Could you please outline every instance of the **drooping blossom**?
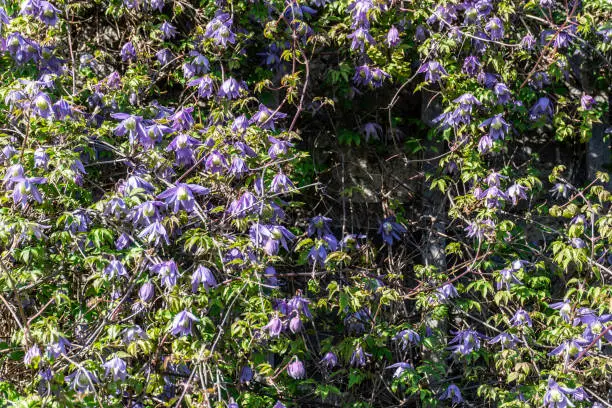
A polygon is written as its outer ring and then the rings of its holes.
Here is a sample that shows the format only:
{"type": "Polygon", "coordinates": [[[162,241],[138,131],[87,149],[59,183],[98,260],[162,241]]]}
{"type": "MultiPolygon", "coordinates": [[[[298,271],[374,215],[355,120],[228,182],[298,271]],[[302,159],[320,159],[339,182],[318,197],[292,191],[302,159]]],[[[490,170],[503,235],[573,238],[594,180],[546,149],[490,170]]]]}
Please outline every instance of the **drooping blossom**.
{"type": "Polygon", "coordinates": [[[580,104],[581,102],[581,108],[586,111],[591,110],[595,102],[594,98],[591,96],[587,94],[586,94],[581,97],[580,104]]]}
{"type": "Polygon", "coordinates": [[[179,109],[172,115],[167,118],[172,122],[172,128],[176,131],[188,130],[195,124],[193,117],[192,118],[193,107],[186,107],[179,109]]]}
{"type": "Polygon", "coordinates": [[[438,82],[442,77],[447,75],[447,73],[443,66],[437,61],[430,61],[425,63],[418,69],[417,73],[425,73],[425,81],[430,82],[438,82]]]}
{"type": "Polygon", "coordinates": [[[139,294],[139,298],[141,301],[146,303],[151,301],[155,295],[155,286],[150,282],[145,282],[140,288],[138,294],[139,294]]]}
{"type": "Polygon", "coordinates": [[[132,43],[133,42],[127,42],[122,46],[120,54],[123,61],[123,62],[127,62],[132,61],[136,59],[136,51],[132,43]]]}
{"type": "Polygon", "coordinates": [[[250,382],[253,378],[254,374],[252,368],[249,366],[243,366],[240,372],[239,381],[241,384],[245,384],[250,382]]]}
{"type": "Polygon", "coordinates": [[[450,399],[453,404],[460,404],[464,401],[463,400],[461,393],[458,387],[454,384],[450,384],[442,394],[439,398],[441,400],[445,400],[450,399]]]}
{"type": "Polygon", "coordinates": [[[521,185],[521,184],[516,183],[509,187],[506,193],[508,197],[512,200],[512,205],[517,205],[519,199],[527,199],[527,195],[526,194],[527,188],[521,185]]]}
{"type": "Polygon", "coordinates": [[[49,358],[57,358],[61,355],[66,355],[67,351],[71,344],[65,337],[59,336],[57,341],[51,343],[47,346],[46,351],[49,358]]]}
{"type": "Polygon", "coordinates": [[[401,234],[404,234],[407,230],[404,226],[396,222],[395,216],[391,216],[384,219],[379,228],[378,231],[382,238],[385,243],[391,246],[397,241],[401,241],[401,234]]]}
{"type": "Polygon", "coordinates": [[[105,268],[103,274],[109,278],[107,279],[112,279],[116,276],[120,276],[127,277],[129,276],[125,268],[121,262],[117,260],[112,260],[105,268]]]}
{"type": "Polygon", "coordinates": [[[480,70],[481,66],[481,64],[476,56],[469,56],[465,58],[462,69],[463,72],[473,77],[475,77],[480,70]]]}
{"type": "Polygon", "coordinates": [[[208,172],[213,173],[220,173],[224,172],[228,165],[227,161],[225,157],[222,153],[217,150],[213,150],[206,158],[205,163],[205,167],[208,172]]]}
{"type": "Polygon", "coordinates": [[[38,345],[35,344],[29,348],[26,353],[23,360],[25,365],[28,366],[41,357],[40,349],[39,349],[38,345]]]}
{"type": "Polygon", "coordinates": [[[270,337],[279,337],[280,334],[282,330],[283,325],[281,320],[278,316],[277,314],[270,319],[270,321],[261,329],[267,331],[270,337]]]}
{"type": "Polygon", "coordinates": [[[78,393],[87,393],[95,391],[95,386],[99,381],[94,373],[82,367],[79,367],[72,373],[65,377],[66,382],[70,384],[70,387],[78,393]]]}
{"type": "Polygon", "coordinates": [[[210,269],[204,266],[200,265],[195,270],[192,275],[191,280],[192,288],[192,292],[196,293],[201,283],[203,285],[206,291],[217,286],[217,282],[213,273],[210,269]]]}
{"type": "Polygon", "coordinates": [[[364,137],[366,142],[369,142],[371,140],[380,140],[380,136],[382,135],[383,131],[382,127],[378,124],[373,122],[367,122],[360,128],[360,132],[364,137]]]}
{"type": "Polygon", "coordinates": [[[138,237],[145,240],[148,244],[156,246],[158,245],[162,239],[168,246],[170,244],[169,239],[167,232],[165,228],[160,221],[155,221],[149,225],[138,234],[138,237]]]}
{"type": "Polygon", "coordinates": [[[521,342],[517,337],[512,334],[503,332],[488,341],[488,344],[493,344],[500,343],[502,350],[509,349],[514,349],[517,343],[521,342]]]}
{"type": "Polygon", "coordinates": [[[358,345],[354,351],[351,356],[350,361],[351,366],[358,367],[364,367],[367,363],[367,357],[371,357],[371,354],[365,352],[362,347],[361,345],[358,345]]]}
{"type": "Polygon", "coordinates": [[[549,98],[545,97],[541,97],[532,107],[529,112],[529,116],[531,120],[535,121],[544,118],[551,118],[553,114],[553,108],[552,103],[549,98]]]}
{"type": "Polygon", "coordinates": [[[576,390],[560,386],[553,378],[549,378],[547,388],[543,401],[546,408],[562,408],[573,407],[574,405],[568,397],[575,394],[576,390]]]}
{"type": "Polygon", "coordinates": [[[397,378],[401,377],[404,372],[410,369],[413,369],[413,367],[410,363],[404,362],[399,362],[386,367],[388,369],[395,369],[395,370],[393,374],[393,378],[397,378]]]}
{"type": "Polygon", "coordinates": [[[495,17],[488,21],[485,27],[485,31],[489,36],[491,40],[498,41],[503,39],[504,33],[504,29],[502,21],[499,18],[495,17]]]}
{"type": "Polygon", "coordinates": [[[173,25],[166,21],[164,21],[160,26],[160,30],[162,33],[162,39],[167,40],[174,38],[178,32],[177,33],[176,27],[173,26],[173,25]]]}
{"type": "Polygon", "coordinates": [[[160,276],[161,283],[168,288],[170,288],[176,285],[179,275],[178,268],[176,264],[173,260],[161,262],[150,267],[150,270],[160,276]]]}
{"type": "Polygon", "coordinates": [[[386,41],[388,46],[392,48],[397,46],[400,42],[399,32],[397,28],[396,27],[392,25],[387,34],[387,36],[386,41]]]}
{"type": "Polygon", "coordinates": [[[127,366],[126,362],[117,356],[116,356],[104,363],[103,366],[105,369],[105,376],[112,376],[113,382],[121,381],[125,381],[127,377],[127,366]]]}
{"type": "Polygon", "coordinates": [[[187,336],[192,335],[192,329],[193,323],[200,320],[193,314],[187,310],[183,310],[177,314],[174,318],[170,329],[170,333],[176,337],[183,336],[187,336]]]}
{"type": "Polygon", "coordinates": [[[404,329],[396,334],[392,339],[400,343],[402,349],[405,350],[409,347],[410,344],[416,344],[420,342],[420,337],[418,333],[413,330],[409,329],[404,329]]]}
{"type": "Polygon", "coordinates": [[[328,369],[331,369],[335,367],[338,363],[338,359],[336,355],[332,352],[327,352],[320,361],[320,365],[321,364],[328,369]]]}
{"type": "Polygon", "coordinates": [[[456,332],[455,336],[448,344],[450,345],[449,350],[456,354],[465,355],[475,351],[479,350],[481,346],[481,340],[483,337],[483,335],[476,331],[471,329],[467,329],[456,332]]]}
{"type": "Polygon", "coordinates": [[[265,225],[257,223],[251,226],[250,231],[250,236],[251,240],[255,246],[263,248],[268,255],[277,255],[279,248],[281,245],[285,250],[289,251],[288,243],[296,237],[289,230],[282,226],[276,225],[265,225]]]}
{"type": "Polygon", "coordinates": [[[283,173],[279,173],[274,176],[270,186],[270,190],[274,193],[286,193],[294,189],[294,185],[287,175],[283,173]]]}
{"type": "Polygon", "coordinates": [[[303,362],[294,357],[294,360],[287,365],[287,373],[291,378],[296,379],[302,379],[306,377],[306,371],[303,362]]]}
{"type": "Polygon", "coordinates": [[[529,326],[527,327],[532,327],[532,321],[529,315],[526,311],[522,309],[518,309],[510,320],[511,325],[514,327],[525,325],[529,326]]]}
{"type": "Polygon", "coordinates": [[[235,35],[231,30],[233,19],[228,13],[221,12],[217,12],[214,18],[206,25],[206,29],[204,35],[205,37],[213,40],[216,45],[225,48],[229,44],[235,44],[236,40],[235,35]]]}
{"type": "Polygon", "coordinates": [[[250,124],[255,124],[263,129],[270,130],[275,130],[275,122],[286,117],[287,115],[283,113],[271,110],[261,103],[258,110],[252,117],[249,121],[250,124]]]}
{"type": "Polygon", "coordinates": [[[32,199],[39,203],[42,203],[42,196],[36,185],[46,184],[46,178],[38,177],[22,177],[20,178],[13,178],[12,182],[15,182],[12,195],[13,200],[16,205],[21,205],[22,209],[26,207],[29,199],[32,199]]]}
{"type": "Polygon", "coordinates": [[[565,321],[569,323],[571,321],[570,314],[572,307],[570,302],[566,300],[565,300],[561,302],[557,302],[549,304],[549,307],[553,309],[558,310],[560,315],[565,321]]]}
{"type": "Polygon", "coordinates": [[[240,96],[240,92],[243,87],[238,81],[230,77],[223,82],[218,92],[218,96],[223,98],[230,99],[235,99],[240,96]]]}
{"type": "Polygon", "coordinates": [[[189,212],[193,211],[195,204],[195,195],[205,195],[209,193],[210,189],[194,184],[177,183],[175,187],[171,187],[157,196],[158,199],[164,200],[166,205],[175,213],[178,213],[181,209],[189,212]]]}

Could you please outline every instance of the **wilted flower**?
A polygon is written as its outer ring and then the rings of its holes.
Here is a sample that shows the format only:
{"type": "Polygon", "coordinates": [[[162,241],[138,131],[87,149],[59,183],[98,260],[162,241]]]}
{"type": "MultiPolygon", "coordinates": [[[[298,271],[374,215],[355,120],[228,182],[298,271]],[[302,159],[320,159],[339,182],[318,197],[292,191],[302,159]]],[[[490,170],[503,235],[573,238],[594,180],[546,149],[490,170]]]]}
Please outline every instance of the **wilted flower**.
{"type": "Polygon", "coordinates": [[[290,377],[294,379],[302,379],[306,377],[306,371],[303,363],[295,357],[294,358],[295,360],[291,362],[287,365],[287,372],[290,377]]]}
{"type": "Polygon", "coordinates": [[[390,216],[383,220],[379,228],[378,232],[382,237],[384,242],[391,246],[396,241],[400,241],[401,237],[400,235],[406,232],[406,228],[402,225],[396,222],[394,216],[390,216]]]}
{"type": "Polygon", "coordinates": [[[105,374],[107,376],[112,375],[114,381],[125,381],[127,374],[127,366],[124,360],[116,356],[103,364],[106,371],[105,374]]]}
{"type": "Polygon", "coordinates": [[[187,310],[183,310],[176,315],[173,320],[170,331],[172,335],[177,336],[184,336],[192,334],[192,323],[200,320],[187,310]]]}

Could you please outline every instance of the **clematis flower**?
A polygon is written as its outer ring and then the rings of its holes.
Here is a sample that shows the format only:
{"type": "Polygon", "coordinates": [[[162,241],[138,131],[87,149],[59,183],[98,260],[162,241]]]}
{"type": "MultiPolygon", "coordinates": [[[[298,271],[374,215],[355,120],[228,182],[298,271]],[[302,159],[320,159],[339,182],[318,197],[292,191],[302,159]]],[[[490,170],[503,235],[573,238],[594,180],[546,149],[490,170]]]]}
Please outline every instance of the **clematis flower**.
{"type": "Polygon", "coordinates": [[[230,100],[235,99],[239,97],[242,86],[238,81],[230,77],[223,82],[218,92],[218,96],[223,98],[230,99],[230,100]]]}
{"type": "Polygon", "coordinates": [[[46,178],[36,177],[24,178],[26,177],[12,178],[12,180],[15,184],[13,188],[13,192],[12,196],[13,200],[16,205],[21,205],[22,209],[26,207],[29,199],[32,199],[39,203],[42,203],[42,196],[36,185],[46,184],[46,178]]]}
{"type": "Polygon", "coordinates": [[[390,48],[393,48],[397,46],[400,42],[399,33],[398,29],[394,26],[392,25],[387,34],[387,43],[390,48]]]}
{"type": "Polygon", "coordinates": [[[295,334],[303,330],[303,325],[302,321],[297,313],[294,313],[294,316],[290,319],[289,324],[288,326],[290,331],[295,334]]]}
{"type": "Polygon", "coordinates": [[[465,58],[462,69],[463,72],[473,77],[475,77],[480,70],[481,66],[481,64],[476,56],[469,56],[465,58]]]}
{"type": "Polygon", "coordinates": [[[49,119],[53,117],[54,113],[52,107],[52,103],[48,95],[40,91],[33,99],[32,108],[33,106],[33,113],[38,116],[42,118],[49,119]]]}
{"type": "Polygon", "coordinates": [[[246,174],[250,171],[247,164],[246,164],[245,160],[238,156],[234,156],[228,169],[228,173],[233,176],[239,178],[246,174]]]}
{"type": "Polygon", "coordinates": [[[454,298],[459,296],[457,291],[453,284],[451,283],[447,283],[442,286],[436,290],[435,295],[439,302],[444,302],[448,300],[449,299],[454,298]]]}
{"type": "Polygon", "coordinates": [[[566,365],[570,357],[574,357],[580,354],[584,350],[579,341],[574,339],[569,340],[565,340],[558,346],[547,354],[550,356],[558,356],[560,355],[564,358],[566,365]]]}
{"type": "Polygon", "coordinates": [[[212,39],[215,44],[223,48],[226,48],[228,44],[235,44],[236,40],[235,35],[231,30],[231,26],[233,21],[232,17],[227,13],[221,12],[217,12],[216,16],[207,24],[204,36],[206,38],[212,39]]]}
{"type": "Polygon", "coordinates": [[[523,186],[517,183],[516,183],[511,186],[508,189],[506,193],[508,197],[512,200],[512,205],[517,205],[519,199],[527,199],[526,191],[527,191],[526,187],[523,186]]]}
{"type": "Polygon", "coordinates": [[[139,298],[141,301],[146,303],[152,300],[155,295],[155,289],[154,285],[150,282],[145,282],[141,287],[139,290],[139,298]]]}
{"type": "Polygon", "coordinates": [[[189,311],[183,310],[177,314],[174,318],[170,329],[170,333],[176,337],[192,335],[192,328],[193,322],[199,321],[199,319],[189,311]]]}
{"type": "Polygon", "coordinates": [[[567,198],[568,194],[569,191],[571,187],[568,185],[564,183],[556,183],[550,191],[555,198],[567,198]]]}
{"type": "Polygon", "coordinates": [[[289,177],[282,173],[277,173],[274,177],[271,183],[270,190],[274,193],[286,193],[295,188],[289,177]]]}
{"type": "Polygon", "coordinates": [[[156,52],[156,57],[158,61],[162,66],[166,65],[170,63],[174,57],[173,53],[169,50],[169,49],[165,48],[156,52]]]}
{"type": "Polygon", "coordinates": [[[425,73],[425,81],[430,82],[438,82],[442,77],[447,75],[447,73],[443,66],[437,61],[430,61],[425,63],[418,69],[417,73],[425,73]]]}
{"type": "Polygon", "coordinates": [[[47,355],[48,357],[53,359],[57,358],[61,355],[66,355],[68,347],[72,345],[66,338],[59,336],[57,341],[49,344],[46,349],[47,355]]]}
{"type": "Polygon", "coordinates": [[[364,367],[367,363],[367,357],[371,357],[371,354],[367,353],[364,352],[363,348],[359,345],[352,354],[352,355],[350,359],[350,364],[355,367],[364,367]]]}
{"type": "Polygon", "coordinates": [[[121,120],[121,122],[114,128],[113,133],[118,136],[123,136],[127,134],[129,139],[130,143],[134,143],[138,140],[141,140],[146,137],[145,129],[143,123],[143,118],[139,116],[132,115],[125,113],[115,113],[110,116],[115,119],[121,120]]]}
{"type": "Polygon", "coordinates": [[[529,315],[526,311],[522,309],[518,309],[510,320],[510,324],[511,323],[513,327],[521,326],[526,324],[528,327],[532,327],[532,321],[529,315]]]}
{"type": "Polygon", "coordinates": [[[360,129],[360,134],[364,137],[366,142],[368,142],[371,140],[380,140],[380,136],[382,135],[383,131],[382,127],[379,124],[371,122],[366,122],[360,129]]]}
{"type": "Polygon", "coordinates": [[[401,234],[405,233],[407,230],[404,226],[396,222],[395,216],[391,216],[384,219],[379,228],[377,233],[381,234],[383,241],[388,245],[392,246],[394,242],[401,240],[401,234]]]}
{"type": "Polygon", "coordinates": [[[276,314],[262,329],[263,330],[267,331],[270,337],[279,337],[280,334],[282,330],[283,325],[282,322],[276,314]]]}
{"type": "Polygon", "coordinates": [[[571,303],[569,301],[565,300],[561,302],[557,302],[549,304],[549,307],[556,310],[559,310],[560,315],[568,324],[571,320],[570,315],[569,315],[572,309],[571,303]]]}
{"type": "Polygon", "coordinates": [[[29,348],[26,353],[23,360],[25,365],[27,366],[31,365],[34,361],[38,360],[41,356],[40,350],[38,346],[38,345],[35,344],[29,348]]]}
{"type": "Polygon", "coordinates": [[[307,256],[308,260],[311,265],[317,265],[324,266],[327,258],[327,250],[325,246],[321,244],[319,244],[312,247],[309,252],[307,256]]]}
{"type": "Polygon", "coordinates": [[[257,223],[251,226],[250,231],[250,236],[251,240],[255,246],[263,248],[268,255],[276,255],[279,250],[279,244],[286,250],[289,251],[288,242],[292,241],[296,236],[284,227],[276,225],[264,225],[257,223]]]}
{"type": "Polygon", "coordinates": [[[393,375],[393,378],[398,378],[402,376],[402,375],[406,370],[413,369],[413,367],[410,363],[404,362],[399,362],[386,367],[388,369],[395,369],[395,371],[393,375]]]}
{"type": "Polygon", "coordinates": [[[324,240],[329,246],[332,251],[335,251],[337,247],[337,240],[331,231],[329,224],[333,221],[329,218],[319,215],[310,219],[309,226],[308,224],[307,234],[311,237],[315,235],[319,238],[324,240]]]}
{"type": "Polygon", "coordinates": [[[518,338],[512,334],[503,332],[488,341],[488,344],[492,344],[499,343],[501,346],[502,350],[509,349],[516,349],[516,344],[520,342],[518,338]]]}
{"type": "Polygon", "coordinates": [[[121,57],[123,62],[125,62],[132,61],[136,59],[136,51],[132,43],[133,42],[128,42],[122,46],[120,54],[121,57]]]}
{"type": "Polygon", "coordinates": [[[512,268],[505,268],[499,271],[500,275],[500,279],[496,281],[496,290],[500,290],[504,288],[509,291],[513,284],[523,284],[515,275],[516,270],[512,268]]]}
{"type": "Polygon", "coordinates": [[[472,329],[457,331],[455,337],[447,344],[452,345],[449,349],[455,354],[466,355],[472,352],[480,349],[481,345],[481,341],[480,341],[483,337],[483,335],[472,329]]]}
{"type": "Polygon", "coordinates": [[[161,24],[160,29],[161,33],[162,31],[162,39],[167,40],[174,38],[178,32],[177,33],[176,27],[173,26],[173,25],[166,21],[165,21],[161,24]]]}
{"type": "Polygon", "coordinates": [[[287,141],[280,140],[270,135],[268,138],[271,144],[270,148],[268,150],[268,154],[271,159],[276,159],[279,155],[286,154],[288,149],[289,148],[295,146],[291,142],[287,141]]]}
{"type": "Polygon", "coordinates": [[[243,384],[250,382],[253,378],[253,371],[250,366],[243,366],[241,370],[240,375],[239,381],[242,385],[243,384]]]}
{"type": "Polygon", "coordinates": [[[498,41],[503,39],[504,33],[504,29],[502,21],[499,18],[495,17],[488,21],[485,27],[485,31],[489,36],[491,40],[498,41]]]}
{"type": "Polygon", "coordinates": [[[545,117],[551,118],[553,114],[553,108],[552,103],[549,98],[545,97],[538,98],[538,100],[529,111],[531,121],[535,121],[545,117]]]}
{"type": "Polygon", "coordinates": [[[205,163],[205,167],[208,172],[213,173],[220,173],[224,172],[228,165],[224,155],[217,150],[213,150],[207,157],[205,163]]]}
{"type": "Polygon", "coordinates": [[[201,283],[206,291],[217,286],[217,282],[214,275],[210,269],[200,265],[193,273],[191,278],[192,290],[193,293],[196,293],[201,283]]]}
{"type": "Polygon", "coordinates": [[[594,98],[589,95],[586,94],[581,97],[580,103],[581,101],[581,108],[586,111],[591,110],[595,102],[594,98]]]}
{"type": "Polygon", "coordinates": [[[256,210],[255,206],[257,201],[256,197],[251,193],[247,191],[243,194],[238,199],[233,201],[229,206],[227,212],[233,216],[237,218],[243,218],[251,213],[256,210]]]}
{"type": "Polygon", "coordinates": [[[295,357],[294,356],[294,361],[290,362],[287,366],[287,372],[290,377],[294,379],[302,379],[306,377],[306,371],[303,362],[302,362],[295,357]]]}
{"type": "Polygon", "coordinates": [[[126,380],[127,376],[127,366],[124,360],[116,356],[104,363],[103,366],[106,370],[105,375],[107,376],[112,375],[113,381],[115,382],[120,381],[122,382],[126,380]]]}
{"type": "Polygon", "coordinates": [[[420,342],[420,338],[419,334],[414,331],[410,329],[404,329],[396,334],[392,339],[400,343],[402,350],[406,350],[411,343],[416,344],[420,342]]]}
{"type": "Polygon", "coordinates": [[[450,384],[446,389],[442,395],[440,396],[440,400],[443,400],[450,399],[453,404],[460,404],[464,401],[463,400],[461,393],[458,387],[454,384],[450,384]]]}
{"type": "Polygon", "coordinates": [[[113,260],[104,268],[103,274],[109,278],[107,279],[112,279],[116,276],[120,276],[127,277],[129,276],[125,268],[121,262],[117,260],[113,260]]]}
{"type": "Polygon", "coordinates": [[[188,130],[195,124],[193,117],[192,118],[193,107],[186,107],[177,110],[174,114],[167,118],[172,122],[172,128],[176,131],[188,130]]]}
{"type": "Polygon", "coordinates": [[[562,408],[573,407],[574,405],[567,396],[572,395],[576,392],[576,390],[560,386],[558,383],[549,377],[547,389],[543,401],[546,408],[562,408]]]}
{"type": "Polygon", "coordinates": [[[95,385],[99,382],[95,374],[84,368],[78,367],[74,372],[64,378],[70,385],[70,387],[78,393],[87,393],[95,391],[95,385]]]}
{"type": "Polygon", "coordinates": [[[336,355],[332,352],[327,352],[321,360],[320,359],[320,364],[321,364],[328,369],[332,369],[333,368],[337,365],[338,361],[338,359],[336,355]]]}
{"type": "Polygon", "coordinates": [[[275,130],[275,121],[285,118],[287,115],[283,113],[279,112],[275,112],[271,110],[264,105],[260,103],[258,112],[254,114],[250,120],[249,119],[249,124],[255,124],[262,129],[271,130],[275,130]]]}
{"type": "Polygon", "coordinates": [[[188,212],[194,211],[195,201],[194,194],[205,195],[209,193],[210,189],[194,184],[179,183],[174,187],[170,188],[158,195],[157,199],[163,199],[168,207],[172,209],[174,213],[178,213],[182,209],[188,212]]]}
{"type": "Polygon", "coordinates": [[[161,262],[150,267],[151,272],[158,274],[160,277],[162,285],[170,288],[176,285],[179,275],[178,268],[176,264],[173,260],[161,262]]]}
{"type": "Polygon", "coordinates": [[[38,16],[41,21],[46,24],[50,26],[56,26],[58,19],[57,13],[58,15],[59,10],[47,1],[42,0],[39,4],[39,12],[38,16]]]}
{"type": "Polygon", "coordinates": [[[364,52],[365,44],[367,43],[371,45],[375,44],[373,37],[369,34],[369,30],[365,28],[360,27],[351,34],[346,37],[352,39],[351,48],[352,51],[358,50],[362,53],[364,52]]]}

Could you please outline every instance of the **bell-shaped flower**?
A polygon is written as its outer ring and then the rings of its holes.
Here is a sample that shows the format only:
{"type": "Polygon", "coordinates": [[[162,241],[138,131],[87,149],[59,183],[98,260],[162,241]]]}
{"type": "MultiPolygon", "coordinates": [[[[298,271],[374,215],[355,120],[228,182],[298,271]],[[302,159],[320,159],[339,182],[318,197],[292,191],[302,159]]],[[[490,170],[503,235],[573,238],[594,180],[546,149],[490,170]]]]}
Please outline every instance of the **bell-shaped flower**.
{"type": "Polygon", "coordinates": [[[177,213],[182,209],[188,212],[194,211],[195,201],[194,195],[204,195],[209,193],[210,189],[194,184],[179,183],[174,187],[170,188],[158,195],[158,199],[165,200],[165,204],[175,213],[177,213]]]}
{"type": "Polygon", "coordinates": [[[114,382],[121,381],[125,381],[127,376],[127,366],[126,362],[118,357],[116,356],[104,363],[103,366],[105,369],[105,374],[107,377],[111,375],[114,382]]]}
{"type": "Polygon", "coordinates": [[[176,315],[173,320],[171,325],[170,332],[173,335],[177,337],[182,336],[187,336],[192,335],[192,328],[193,322],[199,321],[199,319],[189,311],[183,310],[176,315]]]}

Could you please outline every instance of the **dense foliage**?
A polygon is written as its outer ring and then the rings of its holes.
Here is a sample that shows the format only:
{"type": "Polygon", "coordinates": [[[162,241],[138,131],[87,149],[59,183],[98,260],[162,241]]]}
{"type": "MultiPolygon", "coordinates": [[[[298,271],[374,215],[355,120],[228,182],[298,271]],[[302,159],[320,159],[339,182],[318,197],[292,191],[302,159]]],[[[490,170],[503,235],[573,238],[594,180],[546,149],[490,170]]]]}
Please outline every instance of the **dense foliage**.
{"type": "Polygon", "coordinates": [[[607,0],[467,0],[461,1],[295,0],[101,0],[85,1],[6,0],[0,10],[0,158],[2,185],[0,220],[0,407],[291,407],[328,406],[611,407],[612,344],[612,218],[608,168],[591,169],[583,159],[592,135],[609,144],[608,105],[612,67],[612,4],[607,0]],[[373,158],[396,187],[383,182],[367,201],[369,187],[344,174],[355,156],[373,158]],[[330,175],[342,168],[342,185],[330,175]],[[397,195],[398,184],[412,193],[397,195]]]}

